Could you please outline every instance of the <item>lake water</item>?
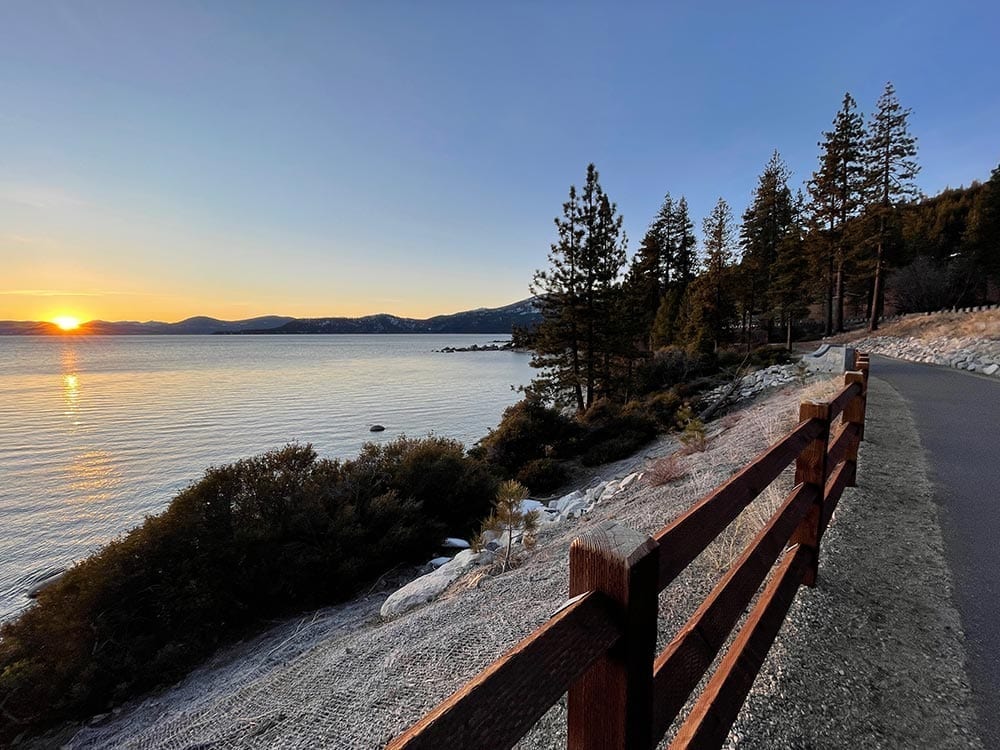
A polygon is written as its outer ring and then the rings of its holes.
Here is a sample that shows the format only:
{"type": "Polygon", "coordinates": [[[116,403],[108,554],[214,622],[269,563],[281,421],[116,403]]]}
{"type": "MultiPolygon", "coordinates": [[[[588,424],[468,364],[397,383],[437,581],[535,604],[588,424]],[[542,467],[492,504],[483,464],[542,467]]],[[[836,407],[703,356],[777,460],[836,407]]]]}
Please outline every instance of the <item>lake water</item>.
{"type": "Polygon", "coordinates": [[[0,337],[0,619],[8,618],[28,603],[24,595],[35,583],[80,558],[164,508],[177,491],[199,477],[207,466],[229,462],[295,441],[312,443],[321,457],[351,457],[367,441],[385,442],[401,435],[455,437],[470,446],[499,421],[502,411],[520,397],[510,387],[527,383],[532,376],[528,354],[512,352],[434,353],[434,349],[484,344],[497,335],[388,335],[278,336],[0,337]],[[368,431],[374,422],[387,427],[383,434],[368,431]]]}

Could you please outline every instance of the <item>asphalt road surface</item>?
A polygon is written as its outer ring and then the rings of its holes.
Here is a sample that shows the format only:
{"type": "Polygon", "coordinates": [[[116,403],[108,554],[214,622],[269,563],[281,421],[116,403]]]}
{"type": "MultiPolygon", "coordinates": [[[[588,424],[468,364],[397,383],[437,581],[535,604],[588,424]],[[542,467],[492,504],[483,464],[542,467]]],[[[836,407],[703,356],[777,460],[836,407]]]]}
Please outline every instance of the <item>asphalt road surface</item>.
{"type": "Polygon", "coordinates": [[[1000,749],[1000,379],[971,374],[959,370],[872,356],[872,375],[886,381],[906,400],[914,416],[935,482],[947,557],[954,577],[956,604],[961,615],[966,636],[970,677],[977,704],[984,746],[1000,749]]]}

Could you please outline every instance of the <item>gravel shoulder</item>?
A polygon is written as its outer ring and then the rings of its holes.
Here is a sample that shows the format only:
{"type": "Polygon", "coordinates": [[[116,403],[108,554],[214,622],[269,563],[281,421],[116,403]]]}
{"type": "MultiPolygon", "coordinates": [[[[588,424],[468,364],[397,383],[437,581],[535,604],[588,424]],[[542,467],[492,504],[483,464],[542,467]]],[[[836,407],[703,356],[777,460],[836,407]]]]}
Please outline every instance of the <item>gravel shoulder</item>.
{"type": "Polygon", "coordinates": [[[859,487],[845,494],[823,544],[819,587],[800,590],[777,642],[730,737],[730,746],[743,748],[772,747],[798,748],[857,747],[983,748],[977,733],[960,619],[952,599],[952,577],[946,562],[933,487],[914,421],[903,399],[886,382],[871,378],[868,423],[859,461],[859,487]]]}

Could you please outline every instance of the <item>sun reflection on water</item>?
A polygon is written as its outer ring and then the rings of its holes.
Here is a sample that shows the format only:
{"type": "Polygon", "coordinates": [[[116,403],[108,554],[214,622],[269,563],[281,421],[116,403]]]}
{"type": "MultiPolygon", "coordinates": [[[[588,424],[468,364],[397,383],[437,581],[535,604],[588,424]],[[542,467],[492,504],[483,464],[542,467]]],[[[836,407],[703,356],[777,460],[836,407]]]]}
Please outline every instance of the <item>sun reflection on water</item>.
{"type": "Polygon", "coordinates": [[[97,450],[76,455],[68,468],[73,494],[71,498],[73,502],[86,504],[111,500],[119,489],[122,482],[122,472],[115,462],[114,456],[109,451],[97,450]]]}
{"type": "Polygon", "coordinates": [[[80,394],[80,380],[77,372],[78,368],[77,355],[74,347],[68,346],[63,349],[61,359],[63,394],[65,405],[64,415],[69,418],[74,426],[79,425],[78,415],[80,394]]]}

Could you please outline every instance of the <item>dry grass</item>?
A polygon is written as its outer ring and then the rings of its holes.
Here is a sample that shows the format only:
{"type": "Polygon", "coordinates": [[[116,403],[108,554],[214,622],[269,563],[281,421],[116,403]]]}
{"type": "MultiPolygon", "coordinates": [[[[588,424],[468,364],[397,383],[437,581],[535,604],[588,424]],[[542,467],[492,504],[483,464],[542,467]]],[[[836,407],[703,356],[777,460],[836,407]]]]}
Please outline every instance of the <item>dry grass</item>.
{"type": "Polygon", "coordinates": [[[742,420],[742,413],[734,412],[723,417],[720,424],[723,430],[728,430],[736,426],[742,420]]]}
{"type": "Polygon", "coordinates": [[[819,401],[819,402],[831,400],[844,386],[844,378],[841,374],[829,377],[825,377],[819,376],[817,380],[801,390],[800,395],[800,401],[819,401]]]}
{"type": "Polygon", "coordinates": [[[716,574],[729,569],[761,530],[765,527],[784,500],[791,484],[790,476],[787,472],[765,489],[758,498],[751,502],[703,553],[716,574]]]}
{"type": "MultiPolygon", "coordinates": [[[[875,335],[886,336],[913,337],[926,340],[943,337],[970,337],[1000,340],[1000,310],[990,310],[974,313],[940,313],[932,315],[915,315],[887,323],[878,329],[875,335]]],[[[848,342],[867,337],[867,332],[863,329],[838,336],[835,340],[841,342],[848,342]]]]}
{"type": "Polygon", "coordinates": [[[650,486],[657,487],[666,485],[682,479],[688,475],[688,471],[679,454],[675,453],[659,459],[652,463],[645,471],[644,478],[650,486]]]}

